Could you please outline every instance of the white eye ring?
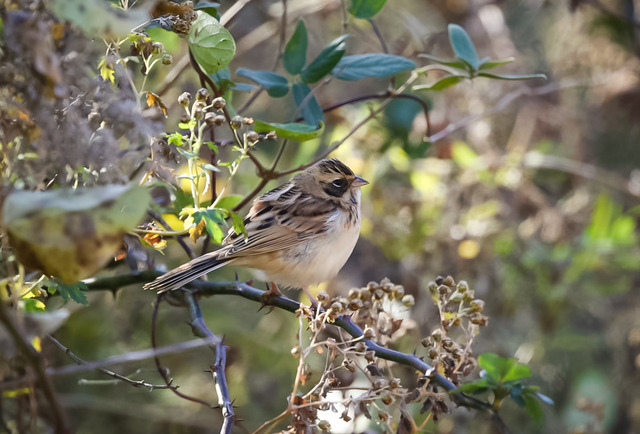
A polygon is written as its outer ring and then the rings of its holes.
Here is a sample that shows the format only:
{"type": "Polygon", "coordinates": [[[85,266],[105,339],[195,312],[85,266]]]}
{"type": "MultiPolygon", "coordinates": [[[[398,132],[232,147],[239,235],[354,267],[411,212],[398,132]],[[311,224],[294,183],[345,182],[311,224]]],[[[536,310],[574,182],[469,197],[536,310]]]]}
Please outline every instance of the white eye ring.
{"type": "Polygon", "coordinates": [[[333,186],[337,188],[341,188],[345,186],[346,184],[346,180],[342,178],[341,178],[334,180],[332,183],[333,186]]]}

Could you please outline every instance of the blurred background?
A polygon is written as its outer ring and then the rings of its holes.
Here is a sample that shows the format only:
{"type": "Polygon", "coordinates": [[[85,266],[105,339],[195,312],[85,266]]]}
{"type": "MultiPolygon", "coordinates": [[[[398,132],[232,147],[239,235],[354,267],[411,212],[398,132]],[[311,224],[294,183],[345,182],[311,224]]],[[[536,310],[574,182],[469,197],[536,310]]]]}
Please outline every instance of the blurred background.
{"type": "MultiPolygon", "coordinates": [[[[536,427],[516,404],[506,404],[500,413],[513,432],[640,433],[640,252],[638,244],[640,181],[640,4],[631,0],[514,1],[464,0],[430,1],[394,0],[373,18],[390,52],[427,64],[420,52],[444,58],[454,57],[447,38],[447,24],[458,23],[469,33],[481,57],[517,59],[499,71],[514,74],[545,73],[549,79],[513,82],[484,79],[466,80],[444,91],[414,92],[429,105],[431,143],[423,140],[427,124],[419,103],[395,99],[380,116],[365,125],[333,154],[372,184],[363,189],[363,222],[360,242],[339,277],[325,286],[329,293],[341,293],[387,277],[416,297],[407,337],[395,343],[397,349],[411,353],[440,321],[426,286],[440,274],[467,281],[485,303],[489,322],[473,344],[473,353],[494,352],[530,365],[534,383],[556,403],[545,407],[545,427],[536,427]]],[[[298,361],[289,354],[297,341],[298,319],[285,311],[257,312],[257,304],[232,296],[217,296],[201,301],[208,326],[229,344],[228,381],[242,425],[237,432],[251,431],[286,408],[298,361]]],[[[79,379],[104,379],[98,372],[56,377],[54,383],[78,433],[138,432],[196,433],[217,431],[221,414],[160,390],[151,392],[126,385],[80,385],[79,379]]],[[[149,347],[153,295],[134,285],[117,292],[90,292],[88,306],[66,304],[73,314],[55,336],[82,358],[92,360],[149,347]]],[[[271,69],[277,58],[283,3],[279,1],[222,2],[220,12],[244,4],[226,26],[236,40],[238,54],[230,65],[234,82],[249,82],[233,73],[237,68],[271,69]]],[[[304,20],[309,36],[309,56],[313,56],[335,37],[348,32],[347,55],[382,51],[381,44],[367,20],[346,19],[342,1],[287,0],[286,38],[290,37],[299,18],[304,20]]],[[[283,170],[311,161],[315,153],[341,138],[378,103],[369,101],[327,112],[325,134],[318,140],[288,146],[279,167],[283,170]]],[[[182,391],[216,402],[210,374],[211,352],[204,348],[161,358],[182,391]]],[[[201,85],[191,68],[174,77],[170,65],[148,76],[147,88],[161,90],[169,116],[148,127],[155,131],[175,131],[182,112],[176,97],[186,90],[194,94],[201,85]]],[[[354,82],[332,81],[316,94],[322,107],[388,88],[389,79],[367,79],[354,82]]],[[[491,421],[460,408],[427,425],[426,433],[493,433],[491,421]]],[[[160,346],[192,338],[187,311],[164,304],[159,311],[157,334],[160,346]]],[[[287,122],[295,110],[290,98],[274,99],[263,93],[244,115],[275,122],[287,122]]],[[[150,38],[162,42],[177,64],[186,54],[186,42],[173,33],[151,28],[150,38]]],[[[246,160],[227,192],[245,195],[258,184],[254,167],[246,160]]],[[[151,360],[115,368],[153,383],[162,383],[151,360]]],[[[155,254],[156,265],[172,268],[188,259],[171,240],[165,255],[155,254]]],[[[100,41],[86,42],[76,62],[96,69],[95,55],[104,49],[100,41]]],[[[54,367],[70,363],[64,354],[50,344],[42,349],[54,367]]],[[[212,276],[215,280],[251,279],[245,270],[221,270],[212,276]]],[[[276,143],[266,143],[255,150],[259,158],[268,163],[277,151],[276,143]]],[[[100,155],[102,166],[130,164],[112,155],[100,155]]],[[[251,93],[234,91],[233,106],[240,107],[251,93]]],[[[372,423],[359,426],[360,431],[380,432],[382,427],[372,423]]],[[[51,300],[46,309],[57,309],[63,301],[51,300]]],[[[127,268],[119,267],[102,274],[123,274],[127,268]]],[[[219,158],[226,159],[231,151],[222,147],[219,158]]],[[[275,71],[286,74],[280,62],[275,71]]]]}

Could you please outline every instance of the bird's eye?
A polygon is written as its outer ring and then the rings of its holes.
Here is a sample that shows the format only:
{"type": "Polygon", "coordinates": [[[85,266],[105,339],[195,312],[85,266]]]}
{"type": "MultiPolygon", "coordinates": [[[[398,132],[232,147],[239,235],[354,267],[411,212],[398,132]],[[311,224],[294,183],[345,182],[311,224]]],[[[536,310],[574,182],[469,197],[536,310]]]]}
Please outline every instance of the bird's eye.
{"type": "Polygon", "coordinates": [[[337,178],[339,179],[335,179],[332,183],[333,186],[337,188],[342,188],[346,186],[347,182],[347,180],[343,178],[337,178]]]}

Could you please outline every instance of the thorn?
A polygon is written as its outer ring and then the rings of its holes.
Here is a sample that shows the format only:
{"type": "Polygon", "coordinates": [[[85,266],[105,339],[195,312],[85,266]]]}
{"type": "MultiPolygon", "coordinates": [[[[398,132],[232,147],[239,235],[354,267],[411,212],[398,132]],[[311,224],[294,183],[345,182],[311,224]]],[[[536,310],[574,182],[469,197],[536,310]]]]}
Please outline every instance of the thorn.
{"type": "Polygon", "coordinates": [[[239,279],[237,271],[235,273],[235,281],[238,282],[239,282],[239,279]]]}

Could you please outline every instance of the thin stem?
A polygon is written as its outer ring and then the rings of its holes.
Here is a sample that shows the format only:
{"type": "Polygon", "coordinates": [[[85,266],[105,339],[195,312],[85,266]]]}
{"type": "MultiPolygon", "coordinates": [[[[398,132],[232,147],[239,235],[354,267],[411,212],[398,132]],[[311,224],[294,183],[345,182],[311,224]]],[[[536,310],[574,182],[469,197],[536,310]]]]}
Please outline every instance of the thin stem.
{"type": "Polygon", "coordinates": [[[0,302],[0,321],[10,336],[17,348],[24,357],[33,370],[38,383],[44,395],[47,402],[47,406],[53,419],[54,429],[55,433],[60,434],[65,434],[70,433],[67,423],[65,414],[58,400],[50,378],[46,375],[45,370],[44,363],[39,353],[26,341],[18,330],[7,312],[5,304],[0,302]]]}
{"type": "Polygon", "coordinates": [[[372,18],[371,18],[367,20],[370,24],[380,43],[383,51],[385,53],[389,53],[389,51],[386,43],[383,36],[378,27],[372,18]]]}

